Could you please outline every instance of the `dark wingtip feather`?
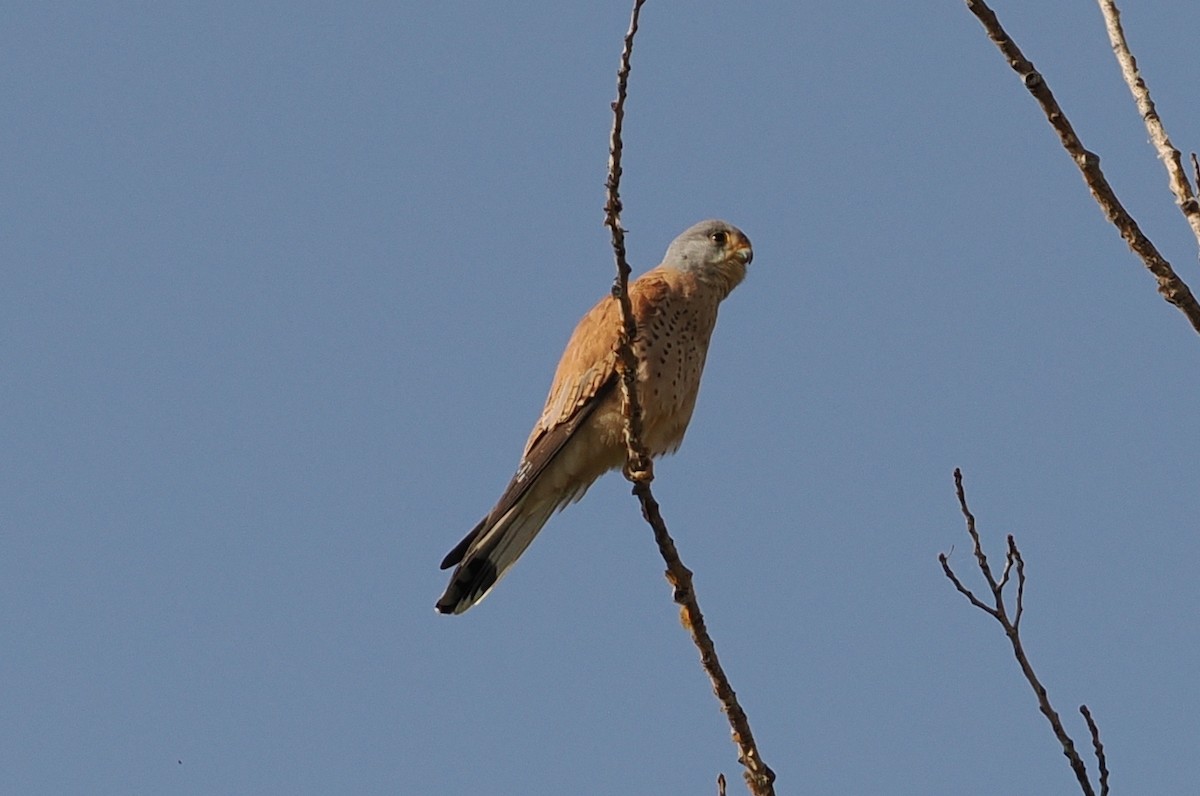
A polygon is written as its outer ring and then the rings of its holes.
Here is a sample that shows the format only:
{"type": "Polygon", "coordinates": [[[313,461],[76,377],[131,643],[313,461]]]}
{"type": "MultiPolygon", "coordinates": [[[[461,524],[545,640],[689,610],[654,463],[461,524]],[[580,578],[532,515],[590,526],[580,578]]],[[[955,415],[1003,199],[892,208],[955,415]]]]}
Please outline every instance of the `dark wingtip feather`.
{"type": "Polygon", "coordinates": [[[477,602],[498,580],[498,572],[496,566],[486,558],[482,557],[468,562],[457,571],[436,606],[437,611],[443,614],[458,614],[464,612],[477,602]]]}
{"type": "Polygon", "coordinates": [[[440,570],[445,570],[459,563],[462,559],[465,553],[466,548],[469,544],[469,537],[461,542],[444,557],[439,566],[440,570]]]}
{"type": "Polygon", "coordinates": [[[487,520],[486,516],[445,556],[440,565],[440,569],[447,569],[461,562],[465,556],[467,550],[478,536],[487,520]]]}

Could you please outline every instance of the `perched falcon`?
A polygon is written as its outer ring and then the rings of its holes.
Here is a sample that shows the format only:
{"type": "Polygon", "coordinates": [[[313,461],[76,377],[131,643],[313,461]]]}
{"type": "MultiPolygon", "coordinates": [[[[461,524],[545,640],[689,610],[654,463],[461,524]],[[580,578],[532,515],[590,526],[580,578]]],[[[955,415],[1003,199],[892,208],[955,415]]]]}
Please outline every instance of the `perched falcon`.
{"type": "MultiPolygon", "coordinates": [[[[622,467],[626,458],[620,390],[615,365],[621,321],[617,301],[610,296],[602,300],[580,320],[561,358],[542,414],[533,429],[516,473],[493,509],[442,561],[441,568],[455,567],[451,580],[435,607],[442,613],[462,613],[484,598],[526,549],[554,511],[579,499],[601,474],[622,467]]],[[[643,442],[654,457],[678,450],[692,415],[719,304],[743,280],[752,257],[751,241],[738,229],[722,220],[706,220],[691,227],[670,243],[662,263],[630,284],[629,293],[637,327],[634,349],[638,359],[638,393],[643,407],[643,442]]]]}

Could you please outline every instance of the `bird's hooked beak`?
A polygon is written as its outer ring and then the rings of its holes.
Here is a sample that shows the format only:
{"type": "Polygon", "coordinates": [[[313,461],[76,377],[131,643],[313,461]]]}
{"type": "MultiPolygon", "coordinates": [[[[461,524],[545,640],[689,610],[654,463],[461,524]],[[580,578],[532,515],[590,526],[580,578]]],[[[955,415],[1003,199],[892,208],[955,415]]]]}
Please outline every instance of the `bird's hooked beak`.
{"type": "Polygon", "coordinates": [[[753,252],[751,244],[749,240],[743,236],[738,235],[732,246],[732,256],[744,266],[749,265],[753,258],[753,252]]]}

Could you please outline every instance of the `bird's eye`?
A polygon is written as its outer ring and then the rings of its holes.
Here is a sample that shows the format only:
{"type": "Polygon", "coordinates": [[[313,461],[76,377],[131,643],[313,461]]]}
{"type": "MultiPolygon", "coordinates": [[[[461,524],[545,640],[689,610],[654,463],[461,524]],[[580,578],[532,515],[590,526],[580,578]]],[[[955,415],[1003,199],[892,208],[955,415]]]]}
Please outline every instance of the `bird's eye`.
{"type": "Polygon", "coordinates": [[[710,240],[722,247],[727,241],[727,233],[723,231],[716,231],[709,235],[710,240]]]}

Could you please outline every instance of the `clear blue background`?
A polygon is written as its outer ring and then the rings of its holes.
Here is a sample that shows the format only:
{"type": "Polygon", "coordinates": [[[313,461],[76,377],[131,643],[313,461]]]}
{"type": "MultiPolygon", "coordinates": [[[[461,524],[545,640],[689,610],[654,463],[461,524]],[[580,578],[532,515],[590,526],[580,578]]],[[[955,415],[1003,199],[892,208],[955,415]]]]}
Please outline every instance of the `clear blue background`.
{"type": "MultiPolygon", "coordinates": [[[[435,616],[440,558],[490,506],[508,480],[574,321],[608,289],[614,269],[601,214],[611,100],[628,3],[11,4],[0,12],[0,717],[0,792],[16,794],[714,793],[718,771],[742,789],[728,730],[675,612],[651,535],[619,475],[610,476],[552,523],[489,601],[461,618],[435,616]]],[[[679,456],[661,462],[654,488],[695,580],[713,635],[782,793],[1063,794],[1077,786],[997,626],[953,591],[935,561],[941,550],[978,587],[950,476],[958,465],[994,559],[1011,531],[1028,560],[1026,647],[1078,743],[1089,746],[1077,705],[1087,702],[1100,724],[1119,793],[1193,793],[1200,736],[1200,621],[1196,606],[1200,341],[1100,214],[1039,111],[962,3],[689,3],[652,0],[644,11],[627,110],[624,213],[635,270],[652,267],[673,235],[700,218],[723,216],[747,230],[757,251],[749,279],[724,305],[693,426],[679,456]]],[[[1200,288],[1195,247],[1117,69],[1092,3],[1000,4],[1002,20],[1048,80],[1131,211],[1194,288],[1200,288]]],[[[1196,39],[1200,4],[1128,3],[1124,22],[1167,124],[1183,150],[1200,148],[1196,39]]]]}

